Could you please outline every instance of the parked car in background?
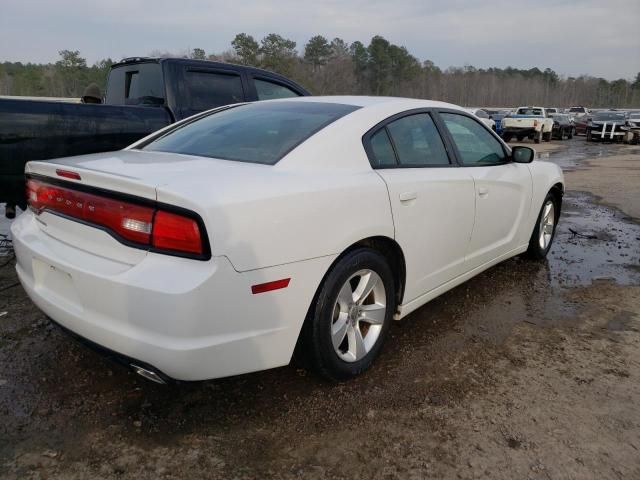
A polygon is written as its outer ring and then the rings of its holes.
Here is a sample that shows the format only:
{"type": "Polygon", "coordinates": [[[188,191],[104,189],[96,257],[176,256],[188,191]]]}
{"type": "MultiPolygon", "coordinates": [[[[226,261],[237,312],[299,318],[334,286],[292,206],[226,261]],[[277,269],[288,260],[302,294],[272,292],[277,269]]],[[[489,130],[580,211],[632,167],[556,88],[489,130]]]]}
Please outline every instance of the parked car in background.
{"type": "Polygon", "coordinates": [[[590,121],[587,125],[586,133],[587,141],[622,141],[628,130],[627,121],[627,113],[622,111],[600,111],[593,114],[590,121]]]}
{"type": "Polygon", "coordinates": [[[640,112],[636,111],[633,111],[628,114],[628,118],[627,122],[631,135],[629,142],[633,144],[638,144],[640,141],[640,112]]]}
{"type": "Polygon", "coordinates": [[[590,114],[589,110],[585,107],[581,106],[573,106],[568,109],[566,113],[570,114],[571,115],[575,118],[581,117],[590,114]]]}
{"type": "Polygon", "coordinates": [[[509,115],[512,111],[505,109],[484,109],[484,111],[488,113],[490,118],[495,122],[495,130],[498,135],[502,136],[503,132],[502,120],[503,120],[505,116],[509,115]]]}
{"type": "Polygon", "coordinates": [[[560,113],[560,109],[559,109],[555,107],[545,107],[546,114],[549,116],[549,115],[557,113],[560,113]]]}
{"type": "Polygon", "coordinates": [[[507,258],[526,252],[531,258],[544,258],[552,245],[565,186],[560,168],[551,162],[535,162],[532,148],[509,147],[473,115],[459,107],[441,102],[379,97],[308,97],[224,107],[165,128],[122,151],[27,163],[27,187],[30,209],[11,224],[19,278],[30,298],[55,322],[120,356],[139,374],[158,382],[174,379],[197,380],[235,375],[289,364],[296,348],[319,373],[334,380],[348,379],[366,370],[380,352],[393,319],[401,319],[435,297],[507,258]]]}
{"type": "Polygon", "coordinates": [[[572,118],[567,114],[555,113],[551,113],[550,116],[553,120],[552,138],[563,140],[566,136],[569,140],[573,138],[574,130],[574,124],[572,118]]]}
{"type": "Polygon", "coordinates": [[[574,135],[586,135],[587,128],[592,119],[591,114],[587,114],[589,115],[585,115],[578,117],[573,117],[574,129],[574,135]]]}
{"type": "Polygon", "coordinates": [[[103,104],[86,104],[45,100],[0,99],[0,203],[24,204],[24,168],[27,161],[35,159],[45,159],[120,149],[160,128],[187,117],[218,106],[240,102],[310,95],[303,87],[278,74],[250,67],[216,62],[176,58],[149,58],[135,57],[116,63],[111,67],[103,104]]]}
{"type": "Polygon", "coordinates": [[[467,110],[473,114],[477,117],[486,125],[491,129],[495,131],[496,129],[496,123],[484,109],[478,108],[472,108],[467,110]]]}
{"type": "Polygon", "coordinates": [[[519,142],[526,138],[532,139],[535,143],[539,143],[544,140],[550,142],[552,134],[553,120],[547,116],[545,108],[541,107],[528,106],[518,108],[515,113],[504,118],[502,122],[503,126],[503,138],[507,143],[515,136],[519,142]]]}

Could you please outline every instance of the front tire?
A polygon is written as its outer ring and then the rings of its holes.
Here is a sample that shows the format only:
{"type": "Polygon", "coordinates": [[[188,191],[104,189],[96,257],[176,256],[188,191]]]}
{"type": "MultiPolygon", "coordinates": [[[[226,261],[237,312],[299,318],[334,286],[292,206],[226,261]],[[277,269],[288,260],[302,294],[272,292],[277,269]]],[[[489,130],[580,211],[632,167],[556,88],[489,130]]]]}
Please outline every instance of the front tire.
{"type": "Polygon", "coordinates": [[[536,225],[530,239],[527,254],[530,258],[537,259],[541,259],[545,258],[549,251],[554,240],[560,207],[559,202],[556,196],[549,192],[545,198],[537,220],[536,225]]]}
{"type": "Polygon", "coordinates": [[[308,365],[324,377],[334,381],[347,380],[367,370],[379,354],[386,338],[396,306],[394,282],[394,276],[385,258],[375,250],[368,248],[360,248],[345,255],[331,270],[324,281],[309,312],[301,333],[300,351],[307,361],[308,365]]]}

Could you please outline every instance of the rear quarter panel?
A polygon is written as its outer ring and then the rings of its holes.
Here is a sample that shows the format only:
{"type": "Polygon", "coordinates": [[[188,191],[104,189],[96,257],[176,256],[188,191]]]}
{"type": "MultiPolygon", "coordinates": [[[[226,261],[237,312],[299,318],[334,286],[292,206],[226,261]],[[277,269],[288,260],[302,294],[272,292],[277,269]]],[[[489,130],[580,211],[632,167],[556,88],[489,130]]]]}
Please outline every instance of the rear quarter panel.
{"type": "MultiPolygon", "coordinates": [[[[179,205],[194,210],[202,216],[208,229],[213,256],[227,256],[238,271],[245,271],[341,253],[352,244],[367,237],[378,236],[394,237],[394,228],[387,189],[384,182],[371,167],[361,142],[362,128],[341,128],[336,122],[310,138],[274,166],[234,163],[237,168],[228,169],[215,178],[199,178],[179,180],[159,187],[157,193],[158,201],[179,205]],[[190,192],[187,198],[184,191],[190,192]]],[[[212,158],[211,162],[229,162],[212,158]]]]}

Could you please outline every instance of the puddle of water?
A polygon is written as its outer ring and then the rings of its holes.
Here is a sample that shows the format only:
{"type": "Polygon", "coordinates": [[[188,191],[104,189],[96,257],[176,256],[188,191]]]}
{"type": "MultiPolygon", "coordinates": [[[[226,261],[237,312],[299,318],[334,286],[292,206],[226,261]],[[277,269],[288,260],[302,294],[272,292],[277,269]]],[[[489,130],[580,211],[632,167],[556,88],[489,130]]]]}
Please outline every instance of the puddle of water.
{"type": "Polygon", "coordinates": [[[539,159],[555,163],[564,170],[573,170],[584,167],[583,163],[588,160],[596,159],[619,154],[640,154],[640,148],[627,148],[623,151],[617,151],[615,147],[610,144],[597,142],[592,143],[586,141],[584,137],[579,137],[569,141],[564,142],[567,148],[565,149],[548,152],[539,153],[539,159]]]}
{"type": "Polygon", "coordinates": [[[563,202],[563,209],[554,243],[548,257],[551,285],[567,287],[589,285],[593,282],[610,280],[623,285],[640,284],[640,225],[627,221],[621,212],[604,206],[597,205],[589,194],[570,192],[565,195],[563,202]]]}

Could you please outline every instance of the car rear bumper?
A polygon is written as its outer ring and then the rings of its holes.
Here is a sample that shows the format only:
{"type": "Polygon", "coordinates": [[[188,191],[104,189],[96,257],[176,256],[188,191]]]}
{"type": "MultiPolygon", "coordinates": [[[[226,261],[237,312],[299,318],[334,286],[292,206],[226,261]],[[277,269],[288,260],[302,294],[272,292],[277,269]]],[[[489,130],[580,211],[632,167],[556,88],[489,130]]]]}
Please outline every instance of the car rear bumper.
{"type": "Polygon", "coordinates": [[[502,131],[503,135],[514,135],[512,136],[519,135],[524,136],[533,135],[536,133],[536,129],[532,127],[505,127],[502,131]]]}
{"type": "Polygon", "coordinates": [[[241,273],[236,271],[227,257],[215,257],[206,262],[150,253],[134,265],[114,265],[114,261],[78,249],[51,237],[41,230],[34,215],[27,211],[12,224],[19,279],[33,302],[54,321],[72,332],[109,350],[152,366],[168,377],[179,380],[199,380],[229,376],[286,365],[290,361],[299,332],[318,284],[335,257],[330,256],[241,273]],[[288,288],[253,295],[250,286],[291,277],[288,288]]]}

